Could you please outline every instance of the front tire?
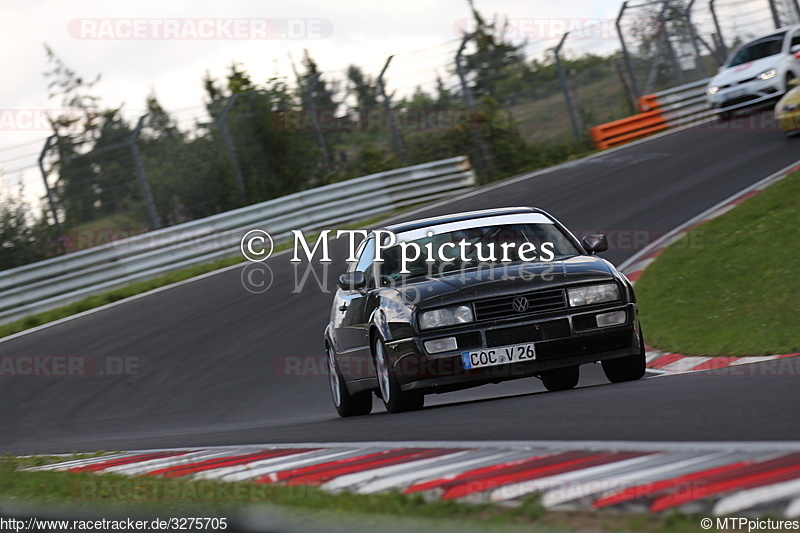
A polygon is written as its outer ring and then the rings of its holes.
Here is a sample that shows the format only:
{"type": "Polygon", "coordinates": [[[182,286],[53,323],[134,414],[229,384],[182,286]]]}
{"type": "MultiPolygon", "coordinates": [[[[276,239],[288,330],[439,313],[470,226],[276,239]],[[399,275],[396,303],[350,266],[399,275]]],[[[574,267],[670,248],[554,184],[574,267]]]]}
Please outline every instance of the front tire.
{"type": "Polygon", "coordinates": [[[644,376],[646,369],[646,358],[643,350],[642,353],[630,356],[602,361],[602,367],[607,378],[610,382],[615,383],[638,380],[644,376]]]}
{"type": "Polygon", "coordinates": [[[369,414],[372,409],[372,399],[370,391],[366,391],[354,394],[350,394],[336,364],[333,350],[330,347],[326,347],[328,363],[329,383],[333,402],[338,414],[342,417],[356,416],[369,414]]]}
{"type": "Polygon", "coordinates": [[[641,331],[640,323],[637,328],[638,334],[637,334],[639,350],[640,353],[620,358],[602,361],[602,367],[607,378],[611,383],[616,383],[641,379],[645,375],[646,369],[646,351],[641,331]]]}
{"type": "Polygon", "coordinates": [[[546,371],[541,374],[541,380],[546,389],[551,392],[573,389],[577,384],[579,380],[579,366],[573,366],[571,367],[562,368],[546,371]]]}
{"type": "Polygon", "coordinates": [[[374,349],[376,373],[378,379],[380,395],[388,412],[393,413],[416,410],[421,409],[424,404],[424,395],[418,392],[412,391],[402,391],[393,369],[391,367],[384,341],[379,338],[375,340],[374,349]]]}

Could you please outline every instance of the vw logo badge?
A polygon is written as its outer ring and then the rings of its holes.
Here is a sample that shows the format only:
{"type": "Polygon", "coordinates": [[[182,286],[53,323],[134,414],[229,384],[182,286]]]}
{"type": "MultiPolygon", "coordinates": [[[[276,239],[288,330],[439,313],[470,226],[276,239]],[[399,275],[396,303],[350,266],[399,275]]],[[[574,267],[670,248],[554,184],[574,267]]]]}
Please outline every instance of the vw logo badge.
{"type": "Polygon", "coordinates": [[[522,312],[526,311],[529,307],[529,303],[526,297],[518,297],[514,299],[512,303],[514,310],[518,312],[522,312]]]}

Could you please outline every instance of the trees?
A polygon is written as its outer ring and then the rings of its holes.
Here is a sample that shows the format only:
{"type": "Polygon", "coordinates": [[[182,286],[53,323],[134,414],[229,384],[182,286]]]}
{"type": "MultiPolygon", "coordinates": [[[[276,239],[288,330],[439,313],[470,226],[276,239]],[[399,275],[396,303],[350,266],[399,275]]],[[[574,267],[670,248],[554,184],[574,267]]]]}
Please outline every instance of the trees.
{"type": "Polygon", "coordinates": [[[471,38],[475,44],[475,51],[464,55],[464,68],[471,79],[470,86],[477,99],[490,96],[501,102],[506,97],[520,92],[530,71],[525,59],[521,44],[513,44],[502,37],[508,28],[507,23],[502,24],[496,19],[489,22],[478,12],[472,0],[468,0],[476,27],[471,38]]]}
{"type": "MultiPolygon", "coordinates": [[[[192,128],[169,114],[153,93],[146,98],[147,114],[134,146],[131,139],[139,117],[126,117],[122,110],[103,105],[93,93],[96,80],[88,81],[70,69],[48,48],[51,70],[47,73],[52,98],[60,97],[65,112],[51,118],[57,140],[47,160],[54,161],[54,194],[60,219],[66,232],[123,226],[146,231],[149,220],[141,187],[142,173],[149,184],[160,225],[170,225],[325,184],[401,166],[375,74],[350,64],[341,82],[324,73],[306,49],[303,54],[294,84],[280,77],[257,80],[240,63],[232,62],[220,80],[206,72],[201,81],[205,91],[204,114],[192,128]]],[[[476,105],[468,109],[456,83],[437,75],[435,87],[425,90],[419,86],[410,97],[392,99],[391,115],[397,117],[407,160],[416,164],[468,153],[485,181],[550,162],[552,153],[526,142],[509,110],[511,106],[557,94],[556,71],[550,60],[527,60],[520,44],[509,43],[499,22],[485,20],[470,1],[476,27],[473,44],[463,58],[476,105]]],[[[603,60],[586,57],[574,62],[603,60]]]]}
{"type": "Polygon", "coordinates": [[[48,231],[46,223],[42,219],[36,220],[31,212],[29,207],[22,199],[22,190],[17,195],[6,193],[0,195],[0,270],[16,267],[46,258],[47,256],[46,242],[48,231]]]}

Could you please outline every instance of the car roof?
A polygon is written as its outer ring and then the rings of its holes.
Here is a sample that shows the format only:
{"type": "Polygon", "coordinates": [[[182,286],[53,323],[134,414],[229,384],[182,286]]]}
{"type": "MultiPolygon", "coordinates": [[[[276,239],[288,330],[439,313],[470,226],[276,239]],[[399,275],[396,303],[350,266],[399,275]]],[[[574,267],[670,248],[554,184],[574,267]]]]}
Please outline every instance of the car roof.
{"type": "Polygon", "coordinates": [[[497,216],[528,213],[540,213],[549,216],[543,211],[537,208],[531,207],[510,207],[506,208],[489,209],[458,213],[436,217],[428,218],[405,222],[387,226],[383,229],[396,233],[443,224],[461,221],[497,216]]]}
{"type": "Polygon", "coordinates": [[[775,30],[769,34],[763,35],[746,42],[737,49],[739,49],[748,47],[752,45],[771,40],[778,38],[784,38],[788,32],[798,29],[800,29],[800,25],[789,26],[780,28],[775,30]]]}

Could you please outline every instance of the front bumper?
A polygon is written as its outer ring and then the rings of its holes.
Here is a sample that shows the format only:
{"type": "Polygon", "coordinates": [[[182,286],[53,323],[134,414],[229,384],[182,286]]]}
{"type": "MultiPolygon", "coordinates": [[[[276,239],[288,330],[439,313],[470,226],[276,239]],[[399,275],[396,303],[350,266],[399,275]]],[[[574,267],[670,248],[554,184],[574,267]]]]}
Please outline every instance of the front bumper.
{"type": "Polygon", "coordinates": [[[707,100],[712,110],[718,113],[733,111],[769,102],[781,96],[784,92],[777,77],[769,80],[753,80],[721,89],[715,95],[707,95],[707,100]]]}
{"type": "Polygon", "coordinates": [[[506,320],[482,324],[477,322],[470,326],[387,343],[387,350],[397,378],[403,390],[423,390],[427,392],[447,392],[484,384],[539,375],[545,371],[633,355],[642,353],[636,306],[631,303],[576,312],[566,315],[551,316],[521,321],[506,320]],[[474,351],[508,345],[535,343],[536,360],[465,370],[461,357],[461,351],[474,351]],[[618,310],[626,311],[626,322],[618,326],[598,327],[587,327],[587,318],[593,315],[618,310]],[[423,341],[451,335],[459,339],[459,349],[441,354],[426,354],[423,341]],[[469,344],[461,346],[462,338],[469,344]]]}

